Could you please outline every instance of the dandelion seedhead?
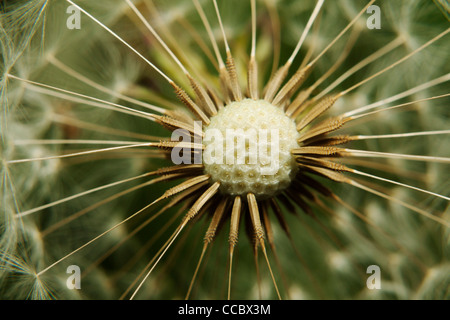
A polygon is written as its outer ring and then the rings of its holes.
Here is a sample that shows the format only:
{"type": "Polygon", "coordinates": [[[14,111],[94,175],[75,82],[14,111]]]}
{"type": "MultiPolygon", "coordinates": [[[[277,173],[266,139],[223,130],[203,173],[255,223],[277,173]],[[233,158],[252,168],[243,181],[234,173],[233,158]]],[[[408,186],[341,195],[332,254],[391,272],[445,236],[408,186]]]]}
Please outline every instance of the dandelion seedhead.
{"type": "Polygon", "coordinates": [[[449,299],[449,133],[449,27],[445,5],[439,1],[392,1],[194,0],[190,1],[128,0],[101,1],[35,0],[2,4],[0,16],[1,72],[2,213],[0,217],[0,297],[11,299],[206,299],[210,298],[317,299],[449,299]]]}

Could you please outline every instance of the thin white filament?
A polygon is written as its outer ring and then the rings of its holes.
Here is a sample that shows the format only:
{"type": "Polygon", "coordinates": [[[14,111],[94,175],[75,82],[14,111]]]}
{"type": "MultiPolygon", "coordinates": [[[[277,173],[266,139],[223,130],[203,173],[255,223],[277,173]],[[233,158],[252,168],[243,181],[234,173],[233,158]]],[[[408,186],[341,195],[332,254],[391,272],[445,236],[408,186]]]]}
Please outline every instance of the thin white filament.
{"type": "Polygon", "coordinates": [[[170,83],[174,83],[174,81],[152,63],[139,52],[128,43],[120,37],[105,25],[82,8],[74,3],[74,2],[70,0],[66,0],[66,1],[74,6],[89,17],[92,20],[98,24],[104,29],[121,42],[131,50],[150,66],[164,78],[170,83]]]}
{"type": "Polygon", "coordinates": [[[131,9],[132,9],[142,22],[153,35],[161,45],[185,74],[189,74],[185,67],[183,65],[173,52],[161,38],[151,25],[148,22],[142,14],[130,0],[125,0],[131,9]]]}
{"type": "Polygon", "coordinates": [[[434,196],[450,201],[450,198],[446,196],[442,195],[426,190],[406,184],[402,183],[392,180],[373,175],[353,169],[352,170],[351,172],[364,176],[375,179],[393,184],[395,184],[404,187],[418,191],[434,196]]]}
{"type": "Polygon", "coordinates": [[[347,149],[342,149],[343,153],[347,156],[365,157],[378,158],[382,158],[401,159],[417,161],[434,162],[446,163],[450,163],[450,158],[430,156],[412,155],[404,154],[390,153],[370,151],[359,150],[347,149]]]}
{"type": "Polygon", "coordinates": [[[300,38],[294,51],[288,60],[288,64],[292,64],[301,47],[309,32],[312,25],[317,17],[324,2],[324,0],[318,0],[314,9],[300,38]]]}
{"type": "Polygon", "coordinates": [[[33,158],[13,160],[8,161],[5,163],[12,164],[23,163],[37,161],[42,161],[54,159],[58,159],[71,157],[87,155],[97,153],[106,152],[124,149],[130,148],[154,146],[155,142],[151,142],[149,143],[143,143],[131,145],[122,146],[107,148],[91,150],[73,153],[61,155],[44,157],[33,158]]]}
{"type": "Polygon", "coordinates": [[[146,173],[141,175],[126,179],[125,179],[108,184],[88,190],[56,201],[37,207],[26,211],[20,212],[16,214],[16,218],[23,217],[31,214],[45,209],[51,207],[58,205],[62,203],[70,201],[98,191],[113,187],[114,186],[142,178],[150,175],[152,173],[146,173]]]}

